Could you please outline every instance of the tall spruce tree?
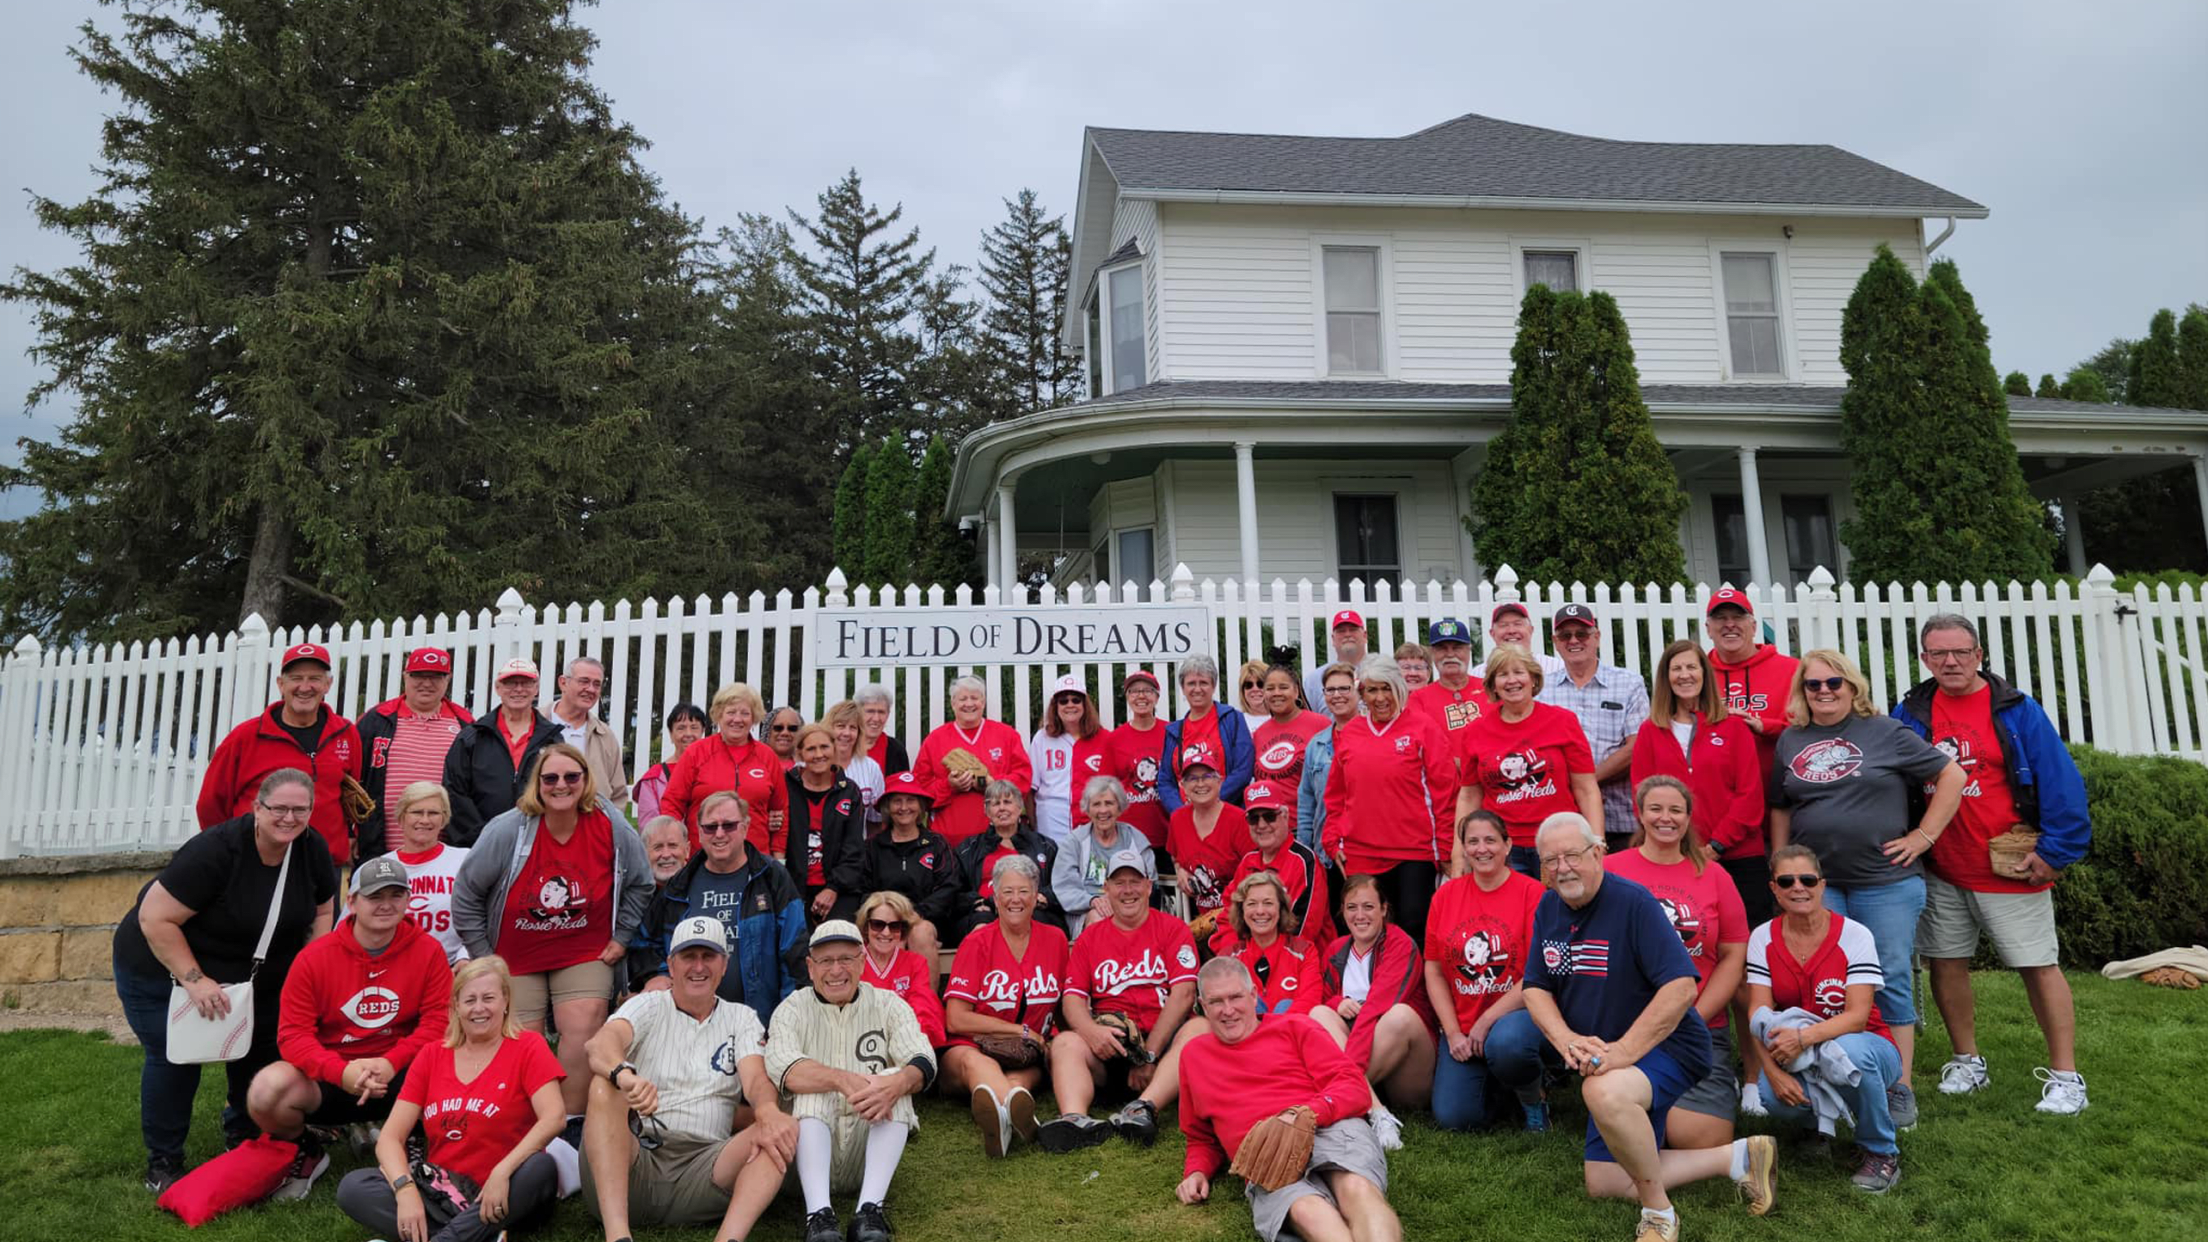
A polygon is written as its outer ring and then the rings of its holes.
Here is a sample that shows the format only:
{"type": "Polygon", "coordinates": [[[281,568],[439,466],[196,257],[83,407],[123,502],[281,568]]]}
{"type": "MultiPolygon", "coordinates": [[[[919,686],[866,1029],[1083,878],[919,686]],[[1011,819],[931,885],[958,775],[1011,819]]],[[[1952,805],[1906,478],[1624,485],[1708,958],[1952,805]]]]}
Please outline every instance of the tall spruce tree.
{"type": "Polygon", "coordinates": [[[2112,403],[2129,403],[2128,387],[2132,355],[2140,343],[2134,339],[2114,338],[2096,354],[2079,364],[2095,372],[2112,403]]]}
{"type": "Polygon", "coordinates": [[[2036,393],[2014,393],[2010,395],[2034,395],[2044,398],[2059,398],[2061,394],[2060,386],[2051,373],[2043,373],[2040,379],[2036,393]]]}
{"type": "Polygon", "coordinates": [[[2032,386],[2029,377],[2023,371],[2012,371],[2004,378],[2003,385],[2005,393],[2015,396],[2032,396],[2032,386]]]}
{"type": "Polygon", "coordinates": [[[846,450],[909,429],[914,401],[913,378],[924,351],[913,322],[930,276],[935,252],[921,249],[918,228],[895,232],[904,208],[899,203],[885,213],[867,199],[855,168],[819,195],[817,216],[789,215],[814,252],[796,254],[797,272],[806,290],[805,307],[816,342],[818,375],[827,387],[838,448],[846,450]]]}
{"type": "Polygon", "coordinates": [[[940,584],[949,592],[962,583],[981,586],[979,561],[973,540],[962,535],[955,521],[944,516],[947,507],[955,454],[948,440],[939,435],[931,437],[914,483],[914,580],[923,585],[940,584]]]}
{"type": "Polygon", "coordinates": [[[913,579],[913,462],[902,440],[885,438],[873,448],[866,470],[866,507],[863,542],[864,581],[901,585],[913,579]]]}
{"type": "Polygon", "coordinates": [[[870,445],[861,445],[853,450],[836,486],[834,494],[831,537],[833,562],[852,582],[864,581],[868,567],[865,556],[868,506],[869,500],[867,475],[871,464],[872,450],[870,445]]]}
{"type": "Polygon", "coordinates": [[[2183,409],[2208,410],[2208,309],[2196,304],[2189,307],[2179,322],[2177,333],[2179,358],[2178,377],[2179,400],[2183,409]]]}
{"type": "Polygon", "coordinates": [[[2039,506],[2026,488],[2008,430],[2006,402],[1991,361],[1985,329],[1951,261],[1935,262],[1921,287],[1889,249],[1881,245],[1843,314],[1841,360],[1851,379],[1842,403],[1842,445],[1853,461],[1855,516],[1841,526],[1857,579],[1866,580],[1970,581],[2041,576],[2051,570],[2052,541],[2039,506]]]}
{"type": "Polygon", "coordinates": [[[0,629],[125,638],[225,627],[248,611],[284,623],[473,606],[508,584],[542,598],[669,588],[698,537],[743,540],[695,490],[664,425],[695,411],[693,360],[708,312],[687,272],[698,238],[636,163],[641,142],[584,77],[594,42],[565,0],[218,3],[214,0],[124,0],[112,29],[88,24],[72,57],[119,105],[103,126],[99,189],[77,204],[34,198],[36,218],[79,244],[80,260],[54,273],[19,273],[0,293],[31,308],[49,377],[34,396],[74,396],[77,409],[58,442],[31,445],[10,481],[41,491],[46,508],[0,528],[0,629]]]}
{"type": "Polygon", "coordinates": [[[2147,335],[2132,352],[2126,402],[2138,406],[2179,408],[2183,397],[2182,371],[2179,355],[2176,319],[2172,311],[2166,308],[2157,311],[2151,319],[2147,335]]]}
{"type": "Polygon", "coordinates": [[[1640,391],[1629,332],[1613,298],[1605,292],[1560,294],[1536,284],[1523,299],[1512,357],[1512,416],[1490,445],[1484,467],[1472,486],[1467,524],[1484,563],[1510,565],[1532,581],[1680,582],[1686,574],[1678,524],[1689,503],[1658,441],[1640,391]]]}
{"type": "Polygon", "coordinates": [[[1071,400],[1078,387],[1078,366],[1058,333],[1058,319],[1066,298],[1071,262],[1070,240],[1060,216],[1046,216],[1033,189],[1022,189],[1016,198],[1005,200],[1006,218],[983,234],[979,281],[989,299],[981,330],[1000,383],[1014,414],[1058,406],[1071,400]]]}

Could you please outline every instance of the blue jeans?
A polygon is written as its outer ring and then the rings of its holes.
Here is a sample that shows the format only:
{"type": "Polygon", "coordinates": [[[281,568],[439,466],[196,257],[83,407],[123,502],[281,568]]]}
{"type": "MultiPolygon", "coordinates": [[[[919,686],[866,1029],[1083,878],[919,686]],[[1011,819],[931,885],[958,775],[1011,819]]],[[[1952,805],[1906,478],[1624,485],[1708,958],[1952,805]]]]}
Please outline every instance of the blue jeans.
{"type": "Polygon", "coordinates": [[[1517,1103],[1539,1101],[1543,1059],[1557,1060],[1528,1014],[1523,1009],[1512,1012],[1494,1023],[1484,1044],[1484,1053],[1461,1063],[1451,1056],[1445,1042],[1437,1050],[1431,1105],[1437,1125],[1455,1131],[1473,1130],[1508,1119],[1517,1103]]]}
{"type": "Polygon", "coordinates": [[[1539,882],[1542,878],[1540,860],[1538,851],[1535,847],[1514,845],[1509,848],[1507,863],[1508,867],[1539,882]]]}
{"type": "MultiPolygon", "coordinates": [[[[1898,1050],[1890,1040],[1865,1031],[1841,1035],[1833,1041],[1857,1068],[1860,1077],[1849,1103],[1854,1116],[1854,1132],[1857,1143],[1866,1150],[1883,1155],[1897,1153],[1896,1133],[1888,1107],[1886,1088],[1900,1078],[1901,1066],[1898,1050]]],[[[1776,1098],[1768,1079],[1758,1083],[1761,1099],[1772,1116],[1799,1126],[1815,1127],[1815,1115],[1809,1107],[1781,1104],[1776,1098]]],[[[1844,1095],[1852,1089],[1842,1088],[1844,1095]]]]}
{"type": "MultiPolygon", "coordinates": [[[[115,984],[127,1023],[144,1048],[140,1087],[142,1135],[149,1157],[166,1157],[181,1162],[203,1066],[170,1064],[166,1055],[166,1029],[171,980],[166,974],[143,974],[115,964],[115,984]]],[[[257,1012],[254,1043],[243,1058],[221,1065],[227,1076],[228,1102],[223,1114],[224,1131],[249,1137],[258,1132],[247,1117],[246,1094],[253,1076],[275,1058],[274,1016],[257,1012]]]]}
{"type": "Polygon", "coordinates": [[[1913,1001],[1913,962],[1918,922],[1926,901],[1926,886],[1921,876],[1912,876],[1890,885],[1841,887],[1827,883],[1823,900],[1828,909],[1863,924],[1874,938],[1884,979],[1874,998],[1881,1015],[1889,1025],[1915,1025],[1919,1019],[1913,1001]]]}

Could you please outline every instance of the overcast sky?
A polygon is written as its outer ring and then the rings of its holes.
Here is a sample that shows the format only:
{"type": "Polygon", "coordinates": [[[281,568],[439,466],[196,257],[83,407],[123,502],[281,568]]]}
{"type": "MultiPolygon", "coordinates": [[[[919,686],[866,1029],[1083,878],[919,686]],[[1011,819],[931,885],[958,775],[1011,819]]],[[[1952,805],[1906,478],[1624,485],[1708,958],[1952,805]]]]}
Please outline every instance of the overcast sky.
{"type": "MultiPolygon", "coordinates": [[[[715,228],[743,212],[803,206],[849,166],[859,168],[871,198],[900,203],[944,262],[974,262],[978,233],[1002,215],[1001,199],[1026,185],[1070,218],[1083,125],[1369,136],[1398,136],[1468,111],[1601,137],[1667,141],[1832,143],[1991,206],[1991,220],[1963,222],[1941,252],[1956,259],[1991,327],[1998,368],[2061,372],[2117,335],[2139,336],[2154,308],[2208,300],[2208,5],[2195,0],[1947,0],[1803,6],[1689,0],[1530,5],[1119,0],[1097,4],[996,0],[783,4],[704,0],[615,0],[580,14],[603,41],[591,76],[653,146],[644,159],[684,210],[715,228]]],[[[0,264],[50,270],[74,259],[65,240],[34,228],[24,193],[71,199],[91,189],[100,117],[113,106],[65,58],[81,21],[114,22],[94,0],[13,0],[0,43],[0,174],[0,264]]],[[[0,460],[17,460],[19,435],[48,436],[69,413],[65,401],[19,410],[39,371],[23,354],[34,336],[23,308],[0,310],[0,460]]],[[[0,498],[0,514],[22,512],[28,497],[0,498]]]]}

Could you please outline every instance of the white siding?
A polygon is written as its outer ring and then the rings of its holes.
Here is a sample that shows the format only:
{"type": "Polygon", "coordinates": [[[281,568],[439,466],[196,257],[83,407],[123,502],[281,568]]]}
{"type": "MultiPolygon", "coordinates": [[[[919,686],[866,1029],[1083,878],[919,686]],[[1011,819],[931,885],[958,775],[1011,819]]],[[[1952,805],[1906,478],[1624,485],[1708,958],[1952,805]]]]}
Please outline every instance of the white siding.
{"type": "MultiPolygon", "coordinates": [[[[1188,210],[1168,204],[1163,261],[1172,274],[1165,286],[1163,372],[1175,379],[1306,379],[1314,377],[1315,300],[1309,225],[1267,224],[1203,208],[1188,210]]],[[[1263,212],[1265,220],[1276,219],[1280,213],[1263,212]]]]}
{"type": "MultiPolygon", "coordinates": [[[[1463,574],[1455,528],[1462,512],[1446,460],[1350,462],[1260,459],[1255,462],[1261,578],[1321,581],[1337,574],[1332,495],[1338,493],[1397,493],[1400,548],[1406,573],[1422,582],[1432,575],[1448,580],[1463,574]]],[[[1241,553],[1234,463],[1228,460],[1174,462],[1172,521],[1178,533],[1177,556],[1197,577],[1234,578],[1241,574],[1241,553]]]]}
{"type": "Polygon", "coordinates": [[[1801,382],[1825,385],[1845,385],[1847,377],[1838,360],[1841,315],[1880,240],[1886,242],[1904,264],[1921,280],[1927,265],[1915,230],[1886,229],[1874,222],[1834,221],[1800,221],[1787,252],[1791,292],[1789,324],[1797,334],[1797,352],[1802,368],[1801,382]]]}

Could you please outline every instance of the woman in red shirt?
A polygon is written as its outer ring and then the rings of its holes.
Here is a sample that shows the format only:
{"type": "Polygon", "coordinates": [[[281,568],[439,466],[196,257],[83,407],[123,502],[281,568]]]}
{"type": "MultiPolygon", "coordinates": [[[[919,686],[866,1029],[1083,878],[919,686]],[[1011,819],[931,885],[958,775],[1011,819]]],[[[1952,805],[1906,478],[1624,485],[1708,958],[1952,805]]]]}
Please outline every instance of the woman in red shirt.
{"type": "Polygon", "coordinates": [[[1295,808],[1293,794],[1301,782],[1306,750],[1311,739],[1333,725],[1328,715],[1307,709],[1301,702],[1302,689],[1293,671],[1278,663],[1264,670],[1262,685],[1268,715],[1253,728],[1254,780],[1272,782],[1291,792],[1285,811],[1290,833],[1295,829],[1295,808]]]}
{"type": "Polygon", "coordinates": [[[431,1237],[479,1237],[550,1211],[558,1199],[558,1168],[544,1149],[565,1125],[561,1086],[565,1073],[542,1036],[514,1022],[511,977],[502,958],[492,955],[464,963],[453,978],[448,1024],[442,1044],[424,1049],[406,1073],[375,1148],[376,1167],[352,1170],[338,1185],[338,1207],[372,1232],[412,1242],[426,1242],[431,1237]],[[425,1162],[435,1173],[425,1187],[406,1150],[419,1122],[425,1141],[425,1162]]]}
{"type": "Polygon", "coordinates": [[[1227,908],[1231,925],[1239,946],[1232,955],[1249,969],[1256,984],[1260,1014],[1308,1013],[1323,1001],[1324,983],[1320,953],[1300,934],[1285,887],[1276,873],[1259,870],[1244,878],[1234,889],[1227,908]]]}
{"type": "Polygon", "coordinates": [[[1165,847],[1193,913],[1190,926],[1192,936],[1201,943],[1214,932],[1227,895],[1226,885],[1244,854],[1254,848],[1243,809],[1221,801],[1223,763],[1207,742],[1185,747],[1181,760],[1181,788],[1189,801],[1171,815],[1165,847]]]}
{"type": "Polygon", "coordinates": [[[1044,877],[1031,858],[1013,853],[997,860],[991,874],[997,919],[975,929],[961,944],[944,990],[948,1039],[941,1061],[946,1093],[967,1090],[973,1115],[983,1135],[985,1155],[1004,1156],[1015,1135],[1032,1140],[1036,1131],[1034,1092],[1044,1079],[1044,1060],[1067,967],[1069,944],[1063,931],[1034,919],[1044,877]],[[1009,1068],[979,1048],[975,1036],[1012,1036],[1023,1040],[1030,1064],[1009,1068]]]}
{"type": "Polygon", "coordinates": [[[1505,1116],[1514,1098],[1528,1132],[1546,1131],[1549,1122],[1542,1084],[1545,1042],[1523,1006],[1522,977],[1531,942],[1534,913],[1545,891],[1542,885],[1508,867],[1508,836],[1502,820],[1491,811],[1475,811],[1462,821],[1458,841],[1470,871],[1446,882],[1436,894],[1424,948],[1423,977],[1445,1047],[1436,1059],[1432,1101],[1436,1123],[1450,1130],[1474,1130],[1505,1116]]]}
{"type": "Polygon", "coordinates": [[[1743,720],[1731,714],[1705,652],[1692,640],[1682,639],[1668,646],[1658,660],[1652,689],[1650,718],[1641,725],[1633,749],[1630,779],[1636,789],[1650,776],[1676,777],[1692,792],[1693,829],[1730,874],[1752,926],[1772,917],[1766,860],[1764,779],[1755,737],[1743,720]]]}
{"type": "MultiPolygon", "coordinates": [[[[1161,688],[1156,675],[1138,668],[1127,675],[1122,684],[1129,718],[1110,733],[1108,767],[1129,795],[1120,820],[1137,830],[1147,841],[1163,842],[1168,824],[1157,790],[1166,727],[1156,716],[1161,688]]],[[[1085,786],[1074,792],[1078,800],[1085,786]]]]}
{"type": "Polygon", "coordinates": [[[1506,824],[1511,844],[1508,866],[1538,881],[1541,867],[1533,839],[1540,824],[1550,813],[1578,811],[1599,833],[1603,832],[1601,795],[1594,774],[1595,765],[1581,724],[1570,710],[1536,701],[1545,676],[1535,658],[1524,647],[1502,646],[1490,654],[1483,679],[1490,708],[1461,731],[1462,773],[1455,811],[1458,820],[1482,808],[1491,810],[1506,824]]]}
{"type": "Polygon", "coordinates": [[[1426,1106],[1434,1079],[1434,1020],[1422,976],[1419,945],[1401,928],[1390,924],[1383,888],[1371,875],[1353,875],[1345,884],[1340,915],[1348,932],[1330,945],[1323,966],[1324,998],[1309,1016],[1331,1036],[1374,1088],[1374,1106],[1370,1115],[1384,1147],[1400,1146],[1400,1125],[1387,1105],[1414,1110],[1426,1106]]]}
{"type": "Polygon", "coordinates": [[[1405,711],[1409,692],[1392,658],[1369,655],[1359,667],[1357,688],[1366,713],[1337,728],[1324,804],[1323,853],[1338,861],[1345,874],[1371,874],[1379,881],[1400,926],[1417,942],[1423,939],[1432,892],[1451,846],[1450,795],[1455,783],[1455,765],[1446,736],[1425,716],[1405,711]]]}
{"type": "Polygon", "coordinates": [[[745,800],[749,813],[748,847],[778,860],[785,856],[788,797],[784,763],[769,746],[753,737],[753,727],[765,709],[756,691],[742,683],[729,683],[714,694],[707,711],[717,725],[717,732],[688,746],[677,761],[660,802],[660,812],[683,820],[688,827],[692,854],[698,850],[697,809],[708,794],[734,790],[745,800]]]}
{"type": "Polygon", "coordinates": [[[858,908],[858,924],[864,939],[861,981],[897,996],[911,1008],[931,1047],[940,1049],[946,1041],[943,1005],[933,986],[934,962],[907,947],[907,935],[920,917],[910,900],[900,892],[884,891],[872,893],[858,908]]]}
{"type": "MultiPolygon", "coordinates": [[[[1326,869],[1316,852],[1291,837],[1286,820],[1295,798],[1294,788],[1259,779],[1248,788],[1245,815],[1254,848],[1243,855],[1227,888],[1232,893],[1248,875],[1267,870],[1281,879],[1297,929],[1316,946],[1331,945],[1334,935],[1326,869]]],[[[1213,954],[1232,952],[1237,940],[1231,921],[1215,930],[1209,946],[1213,954]]]]}
{"type": "Polygon", "coordinates": [[[923,742],[911,770],[928,787],[949,793],[929,823],[952,847],[986,828],[982,791],[989,780],[1005,780],[1024,790],[1033,788],[1033,773],[1026,741],[1008,725],[985,718],[987,685],[979,677],[961,676],[952,683],[948,695],[954,718],[932,731],[923,742]],[[986,767],[986,774],[948,768],[944,760],[955,751],[964,751],[986,767]]]}

